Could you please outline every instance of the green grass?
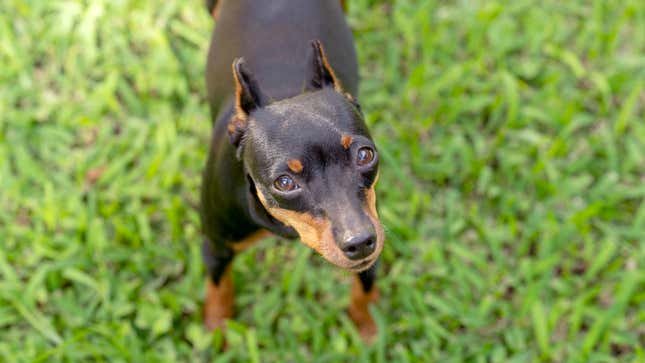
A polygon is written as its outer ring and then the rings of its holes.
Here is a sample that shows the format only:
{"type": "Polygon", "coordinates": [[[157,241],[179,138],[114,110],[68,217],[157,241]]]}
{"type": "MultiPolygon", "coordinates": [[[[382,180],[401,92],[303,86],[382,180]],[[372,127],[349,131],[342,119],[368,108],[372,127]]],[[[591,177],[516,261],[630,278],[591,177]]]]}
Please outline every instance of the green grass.
{"type": "Polygon", "coordinates": [[[350,276],[328,265],[297,242],[269,241],[242,254],[235,262],[238,316],[227,332],[228,352],[214,355],[222,337],[204,333],[199,316],[205,276],[199,250],[200,230],[196,206],[210,128],[202,75],[212,22],[200,1],[105,0],[77,1],[2,0],[0,7],[0,362],[165,362],[210,360],[220,362],[645,362],[645,2],[638,0],[608,1],[373,1],[351,0],[349,20],[356,37],[363,81],[359,97],[382,156],[379,207],[388,235],[379,282],[381,301],[374,309],[381,331],[375,346],[364,348],[346,315],[350,276]]]}

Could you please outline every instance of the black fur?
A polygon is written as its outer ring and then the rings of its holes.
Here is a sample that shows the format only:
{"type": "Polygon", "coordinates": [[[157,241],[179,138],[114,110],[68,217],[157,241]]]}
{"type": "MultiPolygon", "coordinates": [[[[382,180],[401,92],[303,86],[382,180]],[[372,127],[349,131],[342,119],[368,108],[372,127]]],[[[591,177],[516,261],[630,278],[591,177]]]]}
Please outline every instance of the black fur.
{"type": "MultiPolygon", "coordinates": [[[[230,246],[262,228],[284,237],[293,238],[297,236],[293,229],[272,217],[260,202],[257,192],[262,192],[270,206],[309,214],[330,220],[336,241],[349,232],[368,230],[372,234],[374,227],[365,212],[365,192],[374,182],[377,172],[378,162],[369,168],[357,168],[356,163],[357,150],[365,146],[376,149],[365,124],[361,110],[354,98],[344,92],[355,95],[358,87],[357,61],[351,33],[346,23],[338,0],[277,0],[265,1],[238,0],[222,2],[209,53],[206,77],[209,103],[214,125],[208,159],[203,176],[201,199],[201,219],[205,236],[204,257],[214,282],[218,283],[222,273],[233,257],[230,246]],[[304,189],[292,196],[278,192],[272,187],[277,177],[289,173],[304,189]],[[285,166],[290,159],[300,160],[305,168],[296,176],[285,166]],[[233,72],[237,75],[241,88],[237,110],[233,72]],[[353,141],[347,149],[341,144],[341,135],[350,135],[353,141]],[[321,50],[322,45],[333,72],[324,66],[321,50]],[[229,129],[232,118],[236,123],[229,129]]],[[[375,267],[360,274],[364,287],[372,287],[375,275],[375,267]]],[[[209,11],[216,1],[208,1],[209,11]]]]}
{"type": "Polygon", "coordinates": [[[376,274],[378,267],[378,261],[368,269],[359,273],[358,275],[364,292],[367,293],[371,290],[374,284],[376,278],[376,274]]]}

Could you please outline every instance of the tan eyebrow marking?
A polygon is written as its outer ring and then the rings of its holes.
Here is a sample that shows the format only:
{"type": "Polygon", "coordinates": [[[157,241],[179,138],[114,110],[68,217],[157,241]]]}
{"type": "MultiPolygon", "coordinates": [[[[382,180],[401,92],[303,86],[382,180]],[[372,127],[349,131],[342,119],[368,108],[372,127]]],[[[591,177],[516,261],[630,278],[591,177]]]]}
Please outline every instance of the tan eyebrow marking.
{"type": "Polygon", "coordinates": [[[344,148],[344,149],[348,150],[353,140],[351,136],[346,134],[341,136],[341,143],[344,148]]]}
{"type": "Polygon", "coordinates": [[[295,173],[299,173],[303,170],[303,166],[301,162],[299,160],[295,159],[292,159],[287,162],[289,169],[295,173]]]}

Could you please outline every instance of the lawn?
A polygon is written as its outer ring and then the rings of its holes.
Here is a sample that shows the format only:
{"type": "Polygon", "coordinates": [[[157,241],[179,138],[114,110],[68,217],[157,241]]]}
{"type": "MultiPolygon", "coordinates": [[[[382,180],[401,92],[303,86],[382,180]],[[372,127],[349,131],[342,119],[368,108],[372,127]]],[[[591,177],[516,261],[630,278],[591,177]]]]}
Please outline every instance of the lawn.
{"type": "Polygon", "coordinates": [[[223,336],[205,333],[200,322],[205,273],[201,260],[197,204],[210,127],[203,74],[212,23],[201,1],[99,0],[85,1],[1,0],[0,11],[0,362],[630,362],[645,362],[645,2],[641,0],[390,1],[350,0],[348,19],[356,38],[362,77],[360,100],[380,152],[379,210],[388,234],[378,283],[382,299],[373,310],[381,330],[377,342],[366,348],[345,314],[351,276],[327,264],[297,241],[269,240],[243,253],[234,261],[238,316],[226,333],[228,351],[217,354],[223,336]]]}

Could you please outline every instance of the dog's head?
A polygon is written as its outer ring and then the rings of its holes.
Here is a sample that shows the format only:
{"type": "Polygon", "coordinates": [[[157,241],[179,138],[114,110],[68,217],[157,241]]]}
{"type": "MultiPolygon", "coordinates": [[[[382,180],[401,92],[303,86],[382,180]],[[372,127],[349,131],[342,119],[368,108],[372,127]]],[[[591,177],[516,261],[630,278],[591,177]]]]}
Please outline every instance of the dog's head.
{"type": "Polygon", "coordinates": [[[228,128],[229,136],[243,162],[249,185],[251,214],[267,228],[284,235],[295,232],[306,245],[312,248],[333,264],[352,271],[364,271],[375,262],[383,247],[384,233],[377,215],[375,185],[377,180],[379,159],[377,149],[367,130],[360,107],[354,98],[343,90],[330,65],[320,42],[313,41],[303,93],[294,97],[274,102],[269,101],[241,59],[235,60],[233,67],[236,89],[236,108],[228,128]]]}

